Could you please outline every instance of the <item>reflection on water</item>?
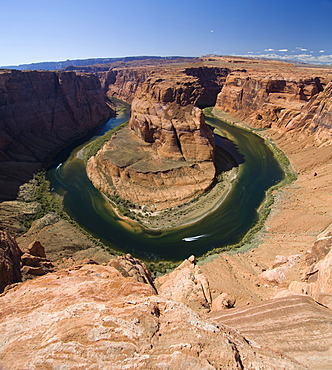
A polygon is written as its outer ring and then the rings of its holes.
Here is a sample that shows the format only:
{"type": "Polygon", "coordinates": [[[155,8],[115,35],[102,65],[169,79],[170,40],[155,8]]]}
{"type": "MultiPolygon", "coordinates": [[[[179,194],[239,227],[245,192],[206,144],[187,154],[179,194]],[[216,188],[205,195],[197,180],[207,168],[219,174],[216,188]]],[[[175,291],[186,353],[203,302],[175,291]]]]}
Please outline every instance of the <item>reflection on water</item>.
{"type": "MultiPolygon", "coordinates": [[[[48,174],[51,185],[56,191],[64,195],[64,203],[67,213],[89,232],[114,249],[145,258],[172,260],[181,260],[193,254],[199,256],[214,248],[236,243],[240,241],[242,237],[257,220],[257,209],[264,198],[265,191],[282,179],[283,173],[269,148],[264,143],[263,139],[246,130],[226,124],[216,118],[205,117],[207,122],[218,127],[224,137],[219,139],[218,143],[226,148],[235,164],[239,166],[239,176],[232,190],[219,208],[199,222],[189,226],[163,231],[143,230],[133,223],[129,227],[118,219],[99,192],[93,187],[86,174],[84,165],[81,159],[76,155],[80,148],[76,148],[66,162],[60,157],[48,174]],[[63,162],[60,168],[56,167],[63,162]]],[[[113,118],[96,134],[100,135],[127,120],[127,115],[120,118],[113,118]]]]}

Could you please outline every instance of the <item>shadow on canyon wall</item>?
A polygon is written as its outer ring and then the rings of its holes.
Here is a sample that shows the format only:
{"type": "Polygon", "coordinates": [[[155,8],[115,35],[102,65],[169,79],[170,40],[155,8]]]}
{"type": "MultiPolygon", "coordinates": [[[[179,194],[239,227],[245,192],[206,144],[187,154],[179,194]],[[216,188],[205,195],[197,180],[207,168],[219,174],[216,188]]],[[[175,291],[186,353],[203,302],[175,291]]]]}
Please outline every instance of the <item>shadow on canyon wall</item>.
{"type": "Polygon", "coordinates": [[[237,167],[241,164],[245,162],[245,158],[240,152],[236,144],[228,138],[219,136],[220,135],[215,135],[216,150],[215,155],[216,174],[217,176],[223,172],[228,171],[235,167],[237,167]]]}

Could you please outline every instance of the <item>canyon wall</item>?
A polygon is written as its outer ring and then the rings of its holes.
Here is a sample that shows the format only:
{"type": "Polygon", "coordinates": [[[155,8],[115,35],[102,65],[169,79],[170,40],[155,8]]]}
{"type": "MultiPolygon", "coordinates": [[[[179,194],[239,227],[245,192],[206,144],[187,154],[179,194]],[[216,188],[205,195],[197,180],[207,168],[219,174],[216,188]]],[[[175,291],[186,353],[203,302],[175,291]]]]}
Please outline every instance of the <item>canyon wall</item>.
{"type": "Polygon", "coordinates": [[[181,100],[187,104],[193,104],[199,107],[213,106],[227,76],[230,71],[228,68],[210,67],[205,66],[201,63],[186,67],[170,66],[156,66],[129,68],[115,68],[107,72],[99,72],[98,76],[101,82],[102,87],[109,97],[116,97],[129,103],[133,101],[136,92],[146,81],[149,85],[149,78],[156,80],[163,80],[172,81],[174,86],[185,84],[186,95],[182,95],[181,100]]]}
{"type": "Polygon", "coordinates": [[[328,144],[331,139],[332,115],[331,99],[332,95],[332,78],[320,77],[315,77],[314,72],[304,74],[301,70],[291,73],[279,73],[274,75],[258,72],[245,72],[235,71],[228,75],[224,86],[217,99],[216,108],[233,115],[255,127],[262,128],[272,127],[282,132],[296,132],[314,136],[318,144],[328,144]]]}
{"type": "Polygon", "coordinates": [[[90,130],[108,119],[114,112],[107,106],[97,77],[92,75],[78,75],[68,72],[41,72],[33,71],[27,72],[0,70],[0,77],[0,200],[8,200],[16,197],[19,185],[27,181],[37,169],[41,168],[42,164],[51,158],[49,157],[70,141],[84,135],[90,130]]]}
{"type": "Polygon", "coordinates": [[[215,87],[205,88],[200,85],[197,77],[185,73],[171,74],[159,71],[158,75],[152,73],[137,85],[124,85],[126,93],[136,89],[132,105],[129,127],[114,135],[110,141],[93,157],[88,161],[87,170],[88,176],[96,187],[105,193],[112,195],[117,194],[121,197],[141,206],[145,205],[157,209],[169,208],[189,201],[201,194],[211,186],[215,176],[214,155],[214,137],[212,131],[205,123],[203,115],[200,109],[193,105],[199,101],[208,101],[207,96],[216,96],[217,91],[215,87]]]}

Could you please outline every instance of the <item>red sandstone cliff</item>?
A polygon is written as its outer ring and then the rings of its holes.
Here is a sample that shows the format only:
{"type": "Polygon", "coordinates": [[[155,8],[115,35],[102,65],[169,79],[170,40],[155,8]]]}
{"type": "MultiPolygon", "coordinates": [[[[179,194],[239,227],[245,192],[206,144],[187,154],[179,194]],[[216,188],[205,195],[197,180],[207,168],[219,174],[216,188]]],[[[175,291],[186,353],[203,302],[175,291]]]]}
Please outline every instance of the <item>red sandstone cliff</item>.
{"type": "Polygon", "coordinates": [[[26,72],[1,70],[0,75],[0,200],[16,198],[18,186],[29,179],[32,174],[55,152],[69,141],[85,134],[90,130],[109,118],[114,113],[106,104],[100,86],[99,80],[93,75],[78,75],[69,72],[40,72],[34,71],[26,72]]]}
{"type": "Polygon", "coordinates": [[[312,70],[310,75],[294,69],[293,73],[286,72],[275,75],[258,72],[234,72],[228,75],[224,86],[217,99],[216,108],[229,113],[256,127],[272,127],[283,132],[297,131],[309,135],[314,134],[318,144],[327,143],[331,140],[332,116],[332,84],[323,77],[315,77],[312,70]]]}
{"type": "Polygon", "coordinates": [[[199,62],[186,67],[172,66],[154,66],[142,67],[120,68],[115,68],[107,72],[97,73],[105,92],[110,97],[115,97],[131,103],[133,100],[137,90],[150,78],[157,80],[163,80],[173,84],[173,86],[182,85],[186,93],[181,92],[178,98],[187,104],[193,104],[200,107],[212,106],[215,104],[217,95],[220,91],[227,76],[230,71],[228,68],[221,67],[207,66],[199,62]]]}

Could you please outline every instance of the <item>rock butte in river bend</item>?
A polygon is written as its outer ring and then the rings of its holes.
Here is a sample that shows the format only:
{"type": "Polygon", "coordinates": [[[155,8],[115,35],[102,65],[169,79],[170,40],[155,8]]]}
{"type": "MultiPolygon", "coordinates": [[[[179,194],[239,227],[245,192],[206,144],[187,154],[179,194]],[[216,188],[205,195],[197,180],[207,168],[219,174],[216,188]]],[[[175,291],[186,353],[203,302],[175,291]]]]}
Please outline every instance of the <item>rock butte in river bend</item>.
{"type": "MultiPolygon", "coordinates": [[[[275,203],[266,224],[266,230],[260,234],[254,244],[257,248],[244,253],[223,254],[199,267],[191,257],[171,273],[155,280],[152,285],[147,271],[139,262],[131,257],[113,260],[109,266],[96,265],[84,259],[94,256],[106,264],[108,259],[71,225],[57,216],[49,215],[35,222],[31,230],[17,239],[21,248],[25,249],[35,240],[42,239],[47,256],[60,271],[17,284],[20,253],[14,240],[3,233],[1,239],[1,282],[12,283],[0,297],[1,330],[0,343],[0,368],[21,369],[27,366],[50,368],[65,366],[69,368],[180,368],[201,369],[226,368],[297,369],[328,368],[332,367],[331,308],[332,287],[331,278],[331,201],[331,93],[332,69],[325,68],[296,67],[285,63],[223,57],[196,61],[197,71],[204,64],[206,77],[208,67],[229,69],[228,76],[214,81],[209,100],[216,99],[218,108],[233,114],[227,119],[236,121],[243,116],[242,108],[248,113],[243,121],[255,127],[272,126],[262,133],[272,139],[285,151],[298,174],[298,179],[277,193],[275,203]],[[279,88],[266,91],[266,77],[271,81],[286,80],[276,84],[279,88]],[[237,99],[237,104],[226,99],[226,89],[237,99]],[[234,82],[234,76],[243,75],[240,82],[234,82]],[[255,88],[248,86],[256,79],[255,88]]],[[[109,96],[115,95],[132,101],[140,84],[161,68],[173,71],[175,77],[184,66],[134,67],[102,73],[100,77],[103,87],[109,96]],[[108,85],[105,80],[111,73],[114,80],[108,85]]],[[[11,202],[0,203],[1,227],[18,233],[21,213],[33,213],[34,203],[28,208],[24,202],[16,201],[11,215],[11,202]]]]}
{"type": "Polygon", "coordinates": [[[206,124],[201,110],[190,103],[193,99],[193,79],[188,76],[180,76],[176,79],[176,83],[166,75],[158,74],[147,79],[137,90],[131,106],[131,116],[128,127],[115,134],[96,155],[89,160],[87,166],[87,173],[93,184],[104,193],[112,195],[116,193],[122,197],[142,206],[150,206],[156,209],[173,207],[183,203],[188,202],[202,193],[211,186],[215,176],[214,155],[214,137],[211,129],[206,124]]]}

